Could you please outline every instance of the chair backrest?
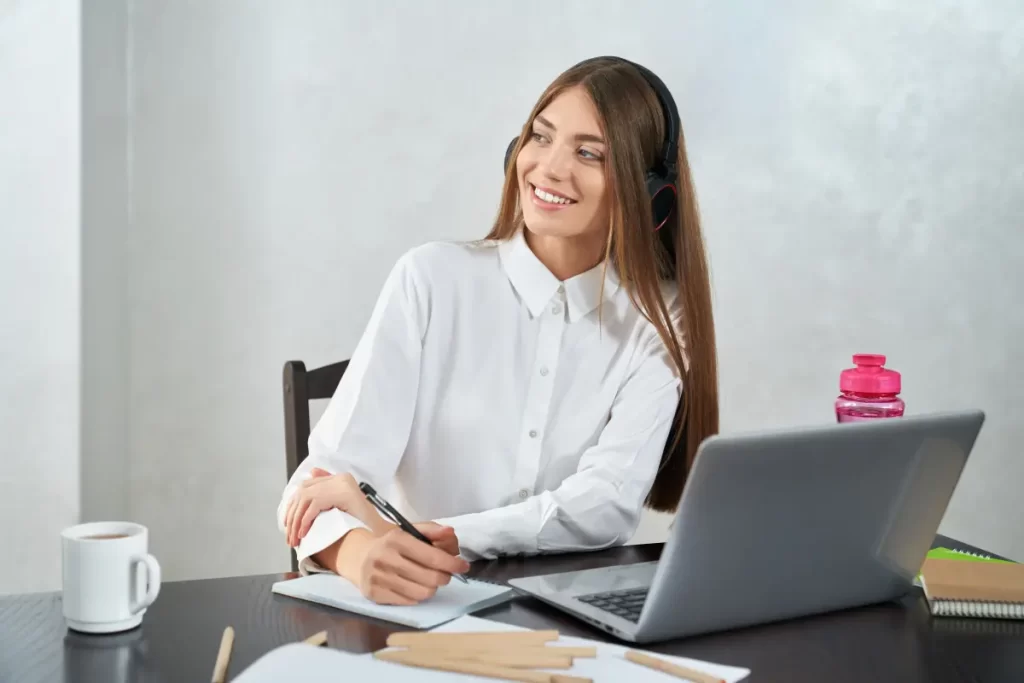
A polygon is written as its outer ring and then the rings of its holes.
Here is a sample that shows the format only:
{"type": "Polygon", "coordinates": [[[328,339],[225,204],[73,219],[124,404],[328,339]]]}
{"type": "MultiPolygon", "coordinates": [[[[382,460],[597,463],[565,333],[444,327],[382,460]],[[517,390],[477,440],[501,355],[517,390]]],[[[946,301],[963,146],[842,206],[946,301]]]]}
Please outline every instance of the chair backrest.
{"type": "Polygon", "coordinates": [[[308,371],[302,361],[289,361],[284,364],[283,373],[283,388],[285,431],[286,472],[289,480],[308,454],[308,439],[311,429],[308,402],[332,397],[348,365],[349,360],[345,360],[308,371]]]}
{"type": "MultiPolygon", "coordinates": [[[[284,364],[283,373],[283,390],[285,429],[286,480],[290,479],[298,467],[308,455],[308,440],[311,429],[309,411],[309,401],[323,399],[332,397],[350,361],[345,360],[308,371],[302,361],[289,361],[284,364]]],[[[297,557],[294,549],[290,549],[292,572],[298,571],[297,557]]]]}

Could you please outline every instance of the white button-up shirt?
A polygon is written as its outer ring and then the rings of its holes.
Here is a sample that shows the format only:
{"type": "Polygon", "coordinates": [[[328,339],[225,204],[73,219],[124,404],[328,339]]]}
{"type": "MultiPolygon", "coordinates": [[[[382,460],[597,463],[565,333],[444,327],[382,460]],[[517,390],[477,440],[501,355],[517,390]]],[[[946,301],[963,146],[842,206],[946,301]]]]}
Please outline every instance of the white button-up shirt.
{"type": "MultiPolygon", "coordinates": [[[[600,265],[562,283],[537,259],[520,233],[506,242],[431,243],[406,252],[391,272],[336,392],[309,439],[309,454],[285,487],[277,515],[282,532],[289,499],[313,467],[353,474],[357,480],[367,481],[412,522],[431,520],[454,528],[466,560],[514,554],[600,549],[626,542],[633,535],[658,467],[680,397],[681,382],[654,327],[634,307],[611,266],[600,265]]],[[[303,570],[318,570],[309,558],[363,523],[334,508],[320,513],[296,551],[303,570]]],[[[672,311],[672,287],[662,288],[672,311]]]]}

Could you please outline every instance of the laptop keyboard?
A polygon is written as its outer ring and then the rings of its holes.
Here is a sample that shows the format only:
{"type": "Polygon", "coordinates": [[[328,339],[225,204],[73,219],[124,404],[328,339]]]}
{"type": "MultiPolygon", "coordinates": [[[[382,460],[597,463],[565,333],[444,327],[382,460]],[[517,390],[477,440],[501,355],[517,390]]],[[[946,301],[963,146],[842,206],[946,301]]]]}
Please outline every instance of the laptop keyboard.
{"type": "Polygon", "coordinates": [[[638,622],[642,607],[648,593],[648,588],[611,591],[581,596],[575,598],[584,603],[613,614],[634,623],[638,622]]]}

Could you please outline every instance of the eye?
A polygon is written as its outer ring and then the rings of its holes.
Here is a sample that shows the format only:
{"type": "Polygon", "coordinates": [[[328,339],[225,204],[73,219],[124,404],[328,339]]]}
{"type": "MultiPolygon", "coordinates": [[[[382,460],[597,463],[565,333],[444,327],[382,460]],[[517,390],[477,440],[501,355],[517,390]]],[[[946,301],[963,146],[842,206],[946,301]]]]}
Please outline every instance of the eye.
{"type": "Polygon", "coordinates": [[[580,156],[587,160],[601,161],[602,157],[598,153],[585,149],[580,149],[579,152],[580,156]]]}
{"type": "Polygon", "coordinates": [[[531,140],[535,142],[546,142],[546,137],[542,133],[535,131],[531,133],[531,140]]]}

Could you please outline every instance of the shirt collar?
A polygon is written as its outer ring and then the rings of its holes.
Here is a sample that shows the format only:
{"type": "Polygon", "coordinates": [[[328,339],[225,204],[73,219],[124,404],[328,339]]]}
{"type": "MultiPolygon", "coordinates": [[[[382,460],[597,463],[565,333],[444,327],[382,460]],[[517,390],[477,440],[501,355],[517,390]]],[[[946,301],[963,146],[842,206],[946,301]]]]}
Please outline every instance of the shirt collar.
{"type": "Polygon", "coordinates": [[[614,265],[601,263],[593,268],[563,282],[559,281],[533,253],[520,228],[514,236],[499,245],[500,259],[512,285],[526,305],[533,317],[539,316],[563,287],[570,321],[575,322],[597,308],[602,296],[602,281],[604,285],[604,299],[611,300],[618,290],[620,283],[614,265]]]}

